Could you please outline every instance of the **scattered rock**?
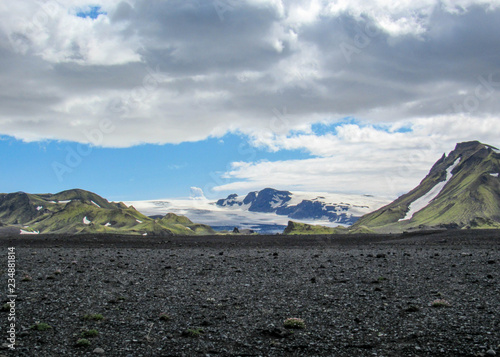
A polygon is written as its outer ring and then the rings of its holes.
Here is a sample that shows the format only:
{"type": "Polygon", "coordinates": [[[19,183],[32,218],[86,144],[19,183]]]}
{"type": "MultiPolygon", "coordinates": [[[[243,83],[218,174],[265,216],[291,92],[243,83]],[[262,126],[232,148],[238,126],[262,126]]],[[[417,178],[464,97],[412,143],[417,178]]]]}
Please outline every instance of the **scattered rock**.
{"type": "Polygon", "coordinates": [[[274,326],[269,327],[261,330],[261,334],[262,334],[269,337],[280,338],[285,338],[293,334],[291,331],[284,328],[282,328],[274,326]]]}
{"type": "Polygon", "coordinates": [[[411,313],[420,311],[420,308],[419,307],[414,305],[410,305],[409,307],[405,309],[406,312],[410,312],[411,313]]]}

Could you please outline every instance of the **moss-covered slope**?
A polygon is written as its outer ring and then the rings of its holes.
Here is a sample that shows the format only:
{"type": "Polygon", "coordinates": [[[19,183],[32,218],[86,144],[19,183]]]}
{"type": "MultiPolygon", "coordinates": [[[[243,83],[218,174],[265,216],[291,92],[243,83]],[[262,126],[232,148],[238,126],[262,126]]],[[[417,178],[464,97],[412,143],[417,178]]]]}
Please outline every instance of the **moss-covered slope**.
{"type": "Polygon", "coordinates": [[[457,228],[496,228],[500,227],[500,151],[494,147],[475,141],[458,144],[448,156],[444,155],[432,168],[429,173],[416,188],[396,200],[390,204],[362,217],[351,228],[356,229],[363,226],[378,232],[400,232],[405,230],[434,227],[457,228]],[[416,211],[412,205],[427,201],[421,199],[426,196],[432,199],[416,211]],[[432,190],[436,191],[436,195],[432,195],[432,190]]]}
{"type": "Polygon", "coordinates": [[[0,220],[4,225],[17,226],[24,232],[53,233],[66,233],[70,234],[87,233],[129,234],[144,235],[179,235],[212,234],[216,233],[209,226],[193,223],[188,218],[169,213],[160,219],[152,219],[142,214],[133,208],[121,203],[110,202],[100,196],[88,191],[76,189],[53,194],[28,194],[23,192],[8,194],[0,194],[0,220]]]}
{"type": "Polygon", "coordinates": [[[306,234],[353,233],[399,233],[404,231],[413,230],[439,228],[491,228],[500,229],[500,151],[494,147],[474,141],[457,144],[456,148],[448,155],[444,155],[434,164],[429,173],[416,188],[387,205],[362,217],[348,229],[313,226],[290,222],[284,233],[289,234],[306,234]]]}
{"type": "Polygon", "coordinates": [[[319,234],[341,234],[349,232],[345,227],[330,227],[318,225],[314,225],[303,223],[296,222],[292,221],[289,221],[287,226],[282,234],[291,235],[308,234],[312,235],[319,234]]]}

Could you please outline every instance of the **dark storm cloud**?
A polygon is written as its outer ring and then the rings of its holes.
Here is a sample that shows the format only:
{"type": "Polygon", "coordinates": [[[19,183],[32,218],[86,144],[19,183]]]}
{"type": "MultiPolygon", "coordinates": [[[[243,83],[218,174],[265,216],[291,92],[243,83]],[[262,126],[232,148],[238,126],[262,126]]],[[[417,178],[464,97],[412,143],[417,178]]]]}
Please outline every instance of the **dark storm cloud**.
{"type": "Polygon", "coordinates": [[[134,28],[138,35],[142,39],[144,47],[143,55],[146,61],[153,63],[160,63],[164,65],[164,71],[181,75],[220,72],[225,73],[232,70],[250,69],[255,70],[267,70],[270,63],[274,63],[281,57],[264,43],[271,26],[279,19],[276,13],[271,7],[257,8],[243,3],[231,8],[223,20],[219,17],[213,2],[209,1],[188,2],[182,1],[169,1],[167,2],[137,2],[129,14],[130,27],[134,28]]]}
{"type": "MultiPolygon", "coordinates": [[[[26,31],[4,13],[0,41],[0,104],[3,108],[0,117],[0,132],[31,140],[46,137],[83,141],[82,129],[95,128],[104,117],[122,120],[120,126],[106,137],[101,145],[126,146],[142,142],[176,142],[201,139],[209,135],[220,135],[229,130],[250,133],[268,130],[276,111],[286,109],[288,130],[321,119],[336,120],[346,116],[356,116],[372,122],[410,121],[416,118],[431,118],[448,115],[492,116],[500,110],[500,56],[500,9],[471,4],[460,11],[451,11],[437,3],[420,12],[410,9],[397,15],[382,12],[357,14],[353,11],[329,12],[326,5],[309,19],[293,14],[300,1],[288,2],[281,7],[280,2],[164,1],[109,2],[101,5],[106,13],[94,21],[73,16],[74,8],[83,2],[76,0],[70,4],[59,3],[43,23],[37,23],[36,31],[26,31]],[[416,21],[416,28],[402,25],[416,21]],[[37,123],[28,130],[25,122],[37,123]]],[[[26,24],[32,25],[41,8],[35,3],[30,6],[17,4],[19,13],[25,12],[26,24]]]]}

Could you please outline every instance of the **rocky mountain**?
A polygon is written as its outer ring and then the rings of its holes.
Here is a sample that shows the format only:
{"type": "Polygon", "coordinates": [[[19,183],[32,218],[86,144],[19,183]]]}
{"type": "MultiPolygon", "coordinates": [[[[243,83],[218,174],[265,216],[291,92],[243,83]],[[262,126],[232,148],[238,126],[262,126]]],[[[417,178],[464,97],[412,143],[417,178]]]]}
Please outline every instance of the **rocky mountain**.
{"type": "Polygon", "coordinates": [[[361,216],[379,207],[381,201],[370,196],[359,196],[337,195],[320,193],[280,191],[272,188],[267,188],[260,191],[250,192],[244,197],[233,194],[229,195],[226,199],[221,199],[216,202],[217,207],[237,208],[251,212],[273,213],[293,219],[302,220],[319,220],[346,225],[350,225],[357,221],[361,216]]]}
{"type": "Polygon", "coordinates": [[[137,211],[133,206],[128,206],[123,203],[110,202],[94,193],[78,189],[74,189],[54,194],[32,194],[21,192],[5,194],[0,194],[0,221],[2,226],[0,231],[12,232],[15,227],[20,234],[59,233],[75,234],[80,233],[138,234],[136,235],[167,235],[180,234],[184,235],[201,234],[211,234],[215,232],[208,226],[194,223],[185,217],[168,214],[166,216],[155,219],[146,216],[137,211]]]}
{"type": "Polygon", "coordinates": [[[377,232],[398,232],[416,229],[439,228],[500,228],[500,151],[495,147],[483,144],[477,141],[458,143],[454,150],[447,155],[445,154],[434,164],[429,173],[417,187],[388,205],[362,217],[353,225],[352,229],[367,229],[377,232]]]}

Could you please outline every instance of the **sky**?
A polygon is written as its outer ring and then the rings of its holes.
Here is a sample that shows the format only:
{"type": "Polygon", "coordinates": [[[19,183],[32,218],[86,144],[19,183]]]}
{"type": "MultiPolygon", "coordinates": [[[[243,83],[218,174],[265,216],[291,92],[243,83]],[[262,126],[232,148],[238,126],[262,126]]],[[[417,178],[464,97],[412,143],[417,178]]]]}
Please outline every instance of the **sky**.
{"type": "Polygon", "coordinates": [[[477,140],[500,148],[500,0],[412,0],[393,1],[329,0],[197,0],[134,1],[30,0],[0,3],[0,192],[56,192],[77,187],[92,191],[112,200],[133,200],[206,195],[210,199],[272,187],[279,189],[366,194],[395,198],[416,186],[441,154],[451,151],[458,142],[477,140]]]}

